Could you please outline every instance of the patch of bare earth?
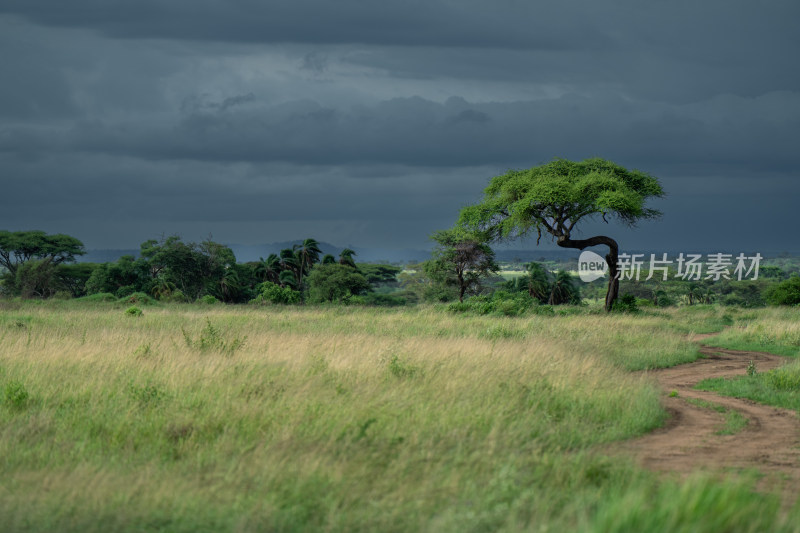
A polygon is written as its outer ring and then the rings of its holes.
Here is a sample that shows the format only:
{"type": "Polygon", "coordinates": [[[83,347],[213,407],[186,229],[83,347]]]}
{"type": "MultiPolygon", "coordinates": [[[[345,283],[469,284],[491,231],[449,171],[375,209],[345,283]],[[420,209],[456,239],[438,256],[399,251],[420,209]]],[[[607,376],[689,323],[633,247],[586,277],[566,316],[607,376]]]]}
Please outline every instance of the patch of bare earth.
{"type": "MultiPolygon", "coordinates": [[[[654,470],[685,475],[698,470],[725,472],[741,470],[756,470],[765,476],[760,480],[760,489],[782,491],[788,504],[800,496],[800,420],[794,411],[767,406],[747,400],[720,396],[714,393],[694,390],[694,386],[703,379],[745,375],[751,360],[760,373],[786,364],[786,358],[766,353],[731,350],[701,345],[701,352],[705,357],[693,363],[648,372],[665,392],[664,405],[669,414],[669,419],[665,426],[641,438],[624,443],[621,451],[633,454],[642,466],[654,470]],[[733,435],[718,435],[725,419],[722,413],[690,403],[687,399],[703,400],[738,412],[749,420],[746,427],[733,435]],[[669,396],[672,391],[677,392],[677,396],[669,396]]],[[[695,340],[701,340],[709,335],[695,335],[695,340]]]]}

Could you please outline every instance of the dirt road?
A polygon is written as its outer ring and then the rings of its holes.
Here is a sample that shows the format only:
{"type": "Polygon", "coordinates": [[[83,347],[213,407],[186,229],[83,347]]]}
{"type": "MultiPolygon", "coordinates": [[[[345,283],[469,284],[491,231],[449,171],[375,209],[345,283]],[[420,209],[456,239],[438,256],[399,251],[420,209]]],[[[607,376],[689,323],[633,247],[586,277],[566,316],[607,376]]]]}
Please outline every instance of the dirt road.
{"type": "MultiPolygon", "coordinates": [[[[697,391],[692,388],[702,379],[745,375],[751,359],[760,373],[786,364],[787,358],[765,353],[730,350],[700,345],[705,358],[692,363],[648,372],[665,392],[664,405],[671,415],[665,427],[643,437],[623,444],[621,451],[634,454],[643,466],[654,470],[687,474],[703,468],[723,471],[755,469],[766,475],[760,483],[762,488],[782,489],[787,497],[800,496],[800,419],[794,411],[766,406],[747,400],[720,396],[712,392],[697,391]],[[725,419],[722,413],[692,404],[688,399],[702,400],[736,411],[748,419],[747,425],[740,431],[732,435],[719,435],[725,419]],[[671,391],[676,391],[678,396],[668,396],[671,391]]],[[[707,336],[696,335],[694,339],[700,341],[707,336]]]]}

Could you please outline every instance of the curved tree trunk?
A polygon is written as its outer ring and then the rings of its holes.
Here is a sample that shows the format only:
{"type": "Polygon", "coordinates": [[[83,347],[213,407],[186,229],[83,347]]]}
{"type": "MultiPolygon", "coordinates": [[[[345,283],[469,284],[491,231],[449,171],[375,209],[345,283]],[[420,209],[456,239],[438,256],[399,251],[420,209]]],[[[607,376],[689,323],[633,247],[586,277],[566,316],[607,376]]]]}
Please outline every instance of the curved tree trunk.
{"type": "Polygon", "coordinates": [[[613,239],[606,236],[596,236],[588,239],[573,240],[567,237],[559,237],[556,242],[560,247],[577,249],[582,250],[588,247],[600,245],[608,246],[609,252],[606,256],[606,261],[609,268],[609,275],[608,288],[605,303],[605,310],[609,312],[618,296],[619,286],[618,255],[618,243],[613,239]]]}

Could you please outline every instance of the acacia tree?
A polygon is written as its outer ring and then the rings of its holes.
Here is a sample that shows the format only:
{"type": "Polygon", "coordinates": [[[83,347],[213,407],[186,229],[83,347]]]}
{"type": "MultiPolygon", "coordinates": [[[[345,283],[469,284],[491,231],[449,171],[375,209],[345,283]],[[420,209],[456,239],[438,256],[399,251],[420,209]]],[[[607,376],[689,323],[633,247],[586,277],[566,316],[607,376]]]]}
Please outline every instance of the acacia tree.
{"type": "Polygon", "coordinates": [[[48,235],[43,231],[33,230],[13,232],[0,231],[0,266],[4,267],[10,274],[14,275],[18,267],[28,261],[34,259],[48,260],[53,265],[75,261],[75,256],[85,254],[84,246],[82,242],[75,238],[64,234],[54,234],[48,235]]]}
{"type": "Polygon", "coordinates": [[[658,179],[642,171],[628,169],[598,157],[578,162],[560,159],[526,170],[513,170],[491,179],[481,203],[462,209],[459,219],[460,225],[488,232],[493,240],[504,240],[527,236],[535,231],[538,245],[543,233],[549,233],[560,247],[583,250],[588,247],[604,245],[609,249],[606,259],[609,269],[609,278],[605,309],[610,311],[618,294],[618,243],[611,237],[600,235],[584,239],[573,239],[572,235],[579,223],[600,215],[604,223],[613,218],[628,226],[635,226],[639,220],[659,217],[661,212],[646,207],[647,199],[663,197],[664,193],[658,179]]]}

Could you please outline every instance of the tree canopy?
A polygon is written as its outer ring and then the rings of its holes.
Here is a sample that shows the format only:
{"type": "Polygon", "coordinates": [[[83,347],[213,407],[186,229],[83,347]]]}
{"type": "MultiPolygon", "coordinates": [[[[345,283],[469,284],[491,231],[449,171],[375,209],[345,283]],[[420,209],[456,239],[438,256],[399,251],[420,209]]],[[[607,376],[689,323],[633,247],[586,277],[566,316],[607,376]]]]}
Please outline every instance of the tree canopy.
{"type": "Polygon", "coordinates": [[[632,227],[641,219],[654,218],[662,215],[659,211],[646,207],[646,201],[651,198],[662,197],[664,193],[657,179],[642,171],[626,169],[614,163],[598,158],[577,162],[558,159],[544,165],[525,170],[512,170],[503,175],[492,178],[481,203],[462,209],[459,219],[460,223],[488,230],[495,239],[507,239],[529,235],[534,230],[540,238],[543,231],[561,241],[568,240],[579,221],[599,215],[607,222],[610,217],[632,227]]]}
{"type": "Polygon", "coordinates": [[[584,239],[572,239],[572,233],[580,222],[598,216],[606,222],[616,220],[627,226],[635,226],[638,221],[657,217],[662,213],[646,206],[649,199],[662,197],[664,193],[658,179],[643,171],[628,169],[599,157],[577,162],[560,159],[525,170],[512,170],[503,175],[492,178],[484,193],[483,202],[462,209],[458,224],[485,232],[494,240],[505,240],[537,234],[537,245],[543,233],[550,234],[560,247],[583,249],[591,246],[604,245],[609,246],[609,253],[606,257],[609,267],[609,288],[605,306],[610,309],[617,295],[618,286],[617,273],[618,246],[615,240],[602,235],[584,239]]]}
{"type": "Polygon", "coordinates": [[[54,265],[74,261],[75,256],[85,254],[84,245],[80,240],[65,234],[56,234],[48,235],[43,231],[31,230],[14,232],[0,231],[0,266],[4,267],[12,275],[16,273],[18,267],[28,261],[34,259],[42,260],[47,259],[54,265]]]}

